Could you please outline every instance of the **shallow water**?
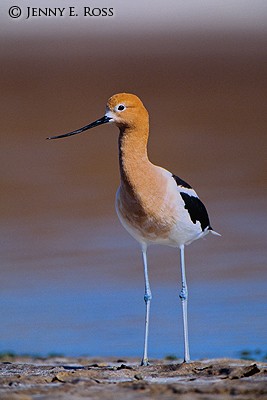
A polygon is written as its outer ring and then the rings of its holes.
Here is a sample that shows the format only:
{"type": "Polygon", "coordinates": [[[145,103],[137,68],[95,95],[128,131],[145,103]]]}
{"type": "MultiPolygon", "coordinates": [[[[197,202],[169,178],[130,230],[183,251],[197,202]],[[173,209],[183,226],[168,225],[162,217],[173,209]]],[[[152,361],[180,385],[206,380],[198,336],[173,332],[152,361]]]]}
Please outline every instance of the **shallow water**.
{"type": "MultiPolygon", "coordinates": [[[[2,61],[6,73],[1,82],[3,117],[1,123],[1,268],[1,295],[0,351],[13,351],[19,353],[63,353],[67,355],[142,356],[144,307],[143,300],[143,274],[139,248],[118,223],[114,209],[114,197],[119,182],[117,152],[117,133],[115,128],[105,126],[87,135],[56,142],[44,141],[45,137],[77,128],[103,115],[106,97],[121,90],[134,92],[143,98],[151,117],[151,133],[149,152],[152,161],[169,169],[193,185],[207,206],[213,228],[223,234],[221,238],[210,236],[185,249],[189,290],[189,325],[192,357],[235,357],[243,350],[266,349],[267,305],[266,279],[267,275],[266,160],[266,74],[265,67],[266,55],[263,50],[249,54],[246,39],[234,57],[232,52],[233,40],[219,48],[208,42],[203,55],[189,51],[193,42],[186,43],[175,53],[174,38],[161,38],[165,52],[170,49],[168,61],[160,53],[154,39],[150,56],[125,60],[124,70],[118,75],[119,64],[111,45],[109,54],[95,56],[93,65],[81,50],[85,44],[81,39],[74,63],[61,62],[65,59],[71,61],[71,53],[49,45],[44,41],[24,41],[26,55],[19,52],[18,43],[15,63],[10,47],[2,61]],[[106,79],[107,57],[114,57],[108,73],[112,79],[106,79]],[[156,81],[158,97],[154,93],[156,81]],[[40,55],[40,44],[45,52],[40,55]]],[[[152,357],[163,357],[171,353],[182,358],[182,320],[178,294],[180,289],[179,255],[175,249],[154,246],[149,249],[149,265],[153,296],[151,324],[150,353],[152,357]]],[[[100,41],[88,42],[93,51],[100,41]]]]}
{"type": "MultiPolygon", "coordinates": [[[[106,356],[142,356],[144,307],[142,296],[142,288],[137,285],[130,285],[126,288],[120,287],[114,283],[101,285],[97,289],[90,287],[92,283],[87,284],[80,278],[67,274],[60,283],[46,283],[29,291],[20,290],[15,294],[9,291],[2,296],[1,301],[3,309],[1,327],[1,352],[9,349],[17,353],[28,353],[45,355],[49,353],[75,355],[106,356]]],[[[265,282],[241,280],[237,286],[236,281],[222,282],[211,285],[210,282],[190,284],[189,323],[191,354],[194,359],[208,357],[238,357],[241,350],[248,349],[264,349],[266,344],[266,323],[265,319],[266,303],[265,282]]],[[[183,358],[182,321],[177,288],[175,284],[164,284],[163,286],[155,285],[153,289],[153,295],[150,340],[149,344],[151,357],[164,357],[168,354],[183,358]]]]}

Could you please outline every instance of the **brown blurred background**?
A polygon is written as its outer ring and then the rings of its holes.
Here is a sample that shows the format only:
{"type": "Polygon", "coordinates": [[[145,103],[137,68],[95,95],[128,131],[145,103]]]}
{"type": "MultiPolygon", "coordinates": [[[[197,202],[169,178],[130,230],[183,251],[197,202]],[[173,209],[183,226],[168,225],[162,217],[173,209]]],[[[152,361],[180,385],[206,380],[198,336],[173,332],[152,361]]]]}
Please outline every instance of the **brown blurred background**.
{"type": "MultiPolygon", "coordinates": [[[[21,7],[23,16],[15,20],[8,16],[9,2],[4,1],[1,6],[1,73],[0,77],[1,99],[1,285],[5,311],[3,332],[25,329],[32,333],[32,321],[50,313],[44,308],[40,317],[40,292],[45,303],[51,287],[62,294],[57,300],[66,299],[73,290],[88,292],[102,291],[103,304],[110,302],[109,295],[128,288],[138,288],[138,299],[142,300],[143,275],[138,246],[121,227],[115,215],[114,198],[119,182],[116,128],[105,126],[77,137],[54,142],[44,141],[47,136],[67,132],[80,127],[104,115],[106,99],[116,92],[133,92],[142,99],[150,113],[151,134],[148,153],[154,163],[163,166],[187,181],[194,187],[207,206],[213,228],[223,234],[221,238],[210,237],[187,248],[187,272],[189,280],[202,299],[211,288],[227,298],[231,287],[236,291],[230,303],[236,305],[232,315],[243,314],[243,320],[235,328],[244,339],[243,348],[236,348],[236,342],[229,344],[228,356],[245,347],[261,347],[263,319],[262,307],[266,306],[266,288],[260,286],[266,279],[266,227],[266,151],[267,147],[266,76],[267,49],[266,4],[258,0],[250,6],[248,2],[187,2],[165,2],[164,9],[149,2],[128,4],[118,1],[103,6],[114,7],[114,16],[110,18],[86,18],[82,16],[83,2],[63,4],[64,8],[75,5],[80,14],[76,19],[68,17],[34,17],[27,19],[27,7],[63,7],[55,2],[29,2],[21,7]],[[255,316],[256,340],[249,343],[247,326],[241,325],[255,316]],[[26,327],[16,317],[16,313],[34,315],[26,327]],[[19,308],[22,295],[30,308],[19,308]],[[252,303],[252,309],[243,305],[252,303]]],[[[155,246],[149,253],[151,282],[156,287],[174,287],[176,293],[179,287],[178,253],[173,249],[155,246]]],[[[7,339],[8,335],[4,335],[1,350],[50,352],[50,346],[37,341],[34,346],[22,338],[7,339]]],[[[56,330],[60,325],[60,315],[38,328],[39,336],[45,335],[48,323],[56,330]]],[[[108,353],[110,344],[103,345],[103,341],[91,349],[92,353],[108,353]]],[[[134,322],[128,314],[131,305],[124,307],[129,321],[122,317],[122,332],[134,322]]],[[[86,351],[68,343],[61,351],[78,354],[86,351]]],[[[79,322],[90,321],[91,316],[89,308],[79,322]]],[[[222,301],[213,315],[224,312],[222,301]]],[[[66,326],[74,324],[66,313],[66,326]]],[[[176,322],[176,315],[170,315],[170,324],[176,322]]],[[[99,329],[105,325],[104,316],[99,322],[99,329]]],[[[206,307],[215,299],[207,296],[206,307]]],[[[53,351],[60,348],[55,338],[53,351]]],[[[143,314],[139,315],[141,332],[143,314]]],[[[177,329],[170,325],[170,334],[177,329]]],[[[139,347],[132,354],[138,354],[139,347]]]]}

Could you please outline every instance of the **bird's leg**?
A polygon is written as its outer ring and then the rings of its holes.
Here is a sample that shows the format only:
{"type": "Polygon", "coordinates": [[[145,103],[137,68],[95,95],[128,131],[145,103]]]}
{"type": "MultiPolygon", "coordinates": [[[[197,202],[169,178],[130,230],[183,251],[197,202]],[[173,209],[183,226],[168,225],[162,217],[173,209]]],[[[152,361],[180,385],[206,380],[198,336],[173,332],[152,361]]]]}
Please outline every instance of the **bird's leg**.
{"type": "Polygon", "coordinates": [[[141,364],[142,366],[146,366],[149,364],[148,361],[147,351],[148,347],[148,342],[149,322],[150,308],[150,304],[152,297],[149,281],[148,275],[147,258],[147,246],[143,245],[142,248],[143,263],[144,269],[145,289],[144,299],[146,306],[145,327],[144,349],[143,358],[141,364]]]}
{"type": "Polygon", "coordinates": [[[186,280],[185,269],[184,247],[184,245],[181,245],[180,249],[181,265],[181,273],[182,285],[182,289],[180,293],[180,297],[182,304],[183,322],[184,344],[184,362],[189,362],[190,360],[189,348],[188,333],[188,326],[187,309],[188,293],[186,280]]]}

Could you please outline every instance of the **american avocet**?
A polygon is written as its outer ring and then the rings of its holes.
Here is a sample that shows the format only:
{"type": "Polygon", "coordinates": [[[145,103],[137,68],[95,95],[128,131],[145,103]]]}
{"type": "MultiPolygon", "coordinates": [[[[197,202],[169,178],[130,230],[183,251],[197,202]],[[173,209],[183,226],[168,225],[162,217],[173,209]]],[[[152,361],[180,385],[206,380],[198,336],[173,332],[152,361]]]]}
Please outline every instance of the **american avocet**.
{"type": "Polygon", "coordinates": [[[180,294],[183,318],[184,352],[184,362],[190,362],[188,334],[187,309],[188,294],[185,271],[184,246],[204,236],[209,232],[217,234],[211,227],[206,209],[194,190],[189,184],[163,168],[154,165],[149,161],[147,153],[147,145],[149,133],[149,119],[148,112],[139,98],[133,94],[121,93],[113,96],[108,100],[105,115],[101,118],[79,129],[66,134],[51,137],[47,139],[56,139],[75,135],[102,124],[113,123],[119,128],[119,160],[121,180],[116,196],[116,210],[120,221],[125,228],[141,245],[144,270],[145,286],[144,300],[146,305],[144,350],[141,365],[148,365],[148,340],[150,305],[152,297],[148,276],[147,255],[147,247],[151,244],[163,244],[179,248],[180,252],[181,274],[182,288],[180,294]]]}

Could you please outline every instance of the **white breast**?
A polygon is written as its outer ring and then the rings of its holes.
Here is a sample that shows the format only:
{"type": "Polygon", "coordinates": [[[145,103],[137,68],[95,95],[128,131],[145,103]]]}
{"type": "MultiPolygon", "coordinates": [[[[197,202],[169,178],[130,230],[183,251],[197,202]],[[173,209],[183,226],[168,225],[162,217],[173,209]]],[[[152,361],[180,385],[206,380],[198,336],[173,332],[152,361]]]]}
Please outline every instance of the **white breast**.
{"type": "Polygon", "coordinates": [[[121,187],[118,190],[116,196],[116,210],[120,221],[126,230],[141,244],[163,244],[176,247],[179,247],[183,244],[188,244],[197,239],[205,234],[202,230],[199,221],[193,223],[180,193],[181,191],[197,198],[197,194],[193,189],[183,188],[177,185],[170,172],[157,166],[158,172],[166,179],[165,194],[161,208],[158,212],[158,220],[156,213],[152,215],[149,213],[138,220],[138,218],[134,219],[129,210],[125,214],[125,209],[123,209],[121,187]],[[166,227],[162,219],[163,211],[165,213],[166,227]]]}

